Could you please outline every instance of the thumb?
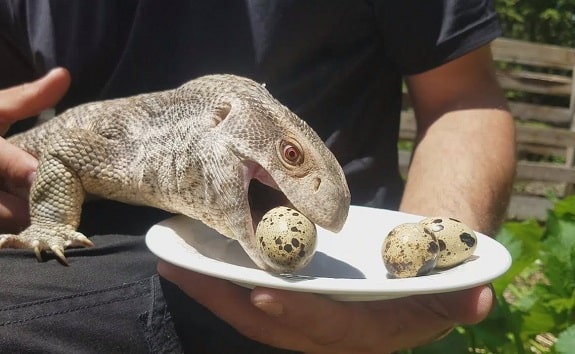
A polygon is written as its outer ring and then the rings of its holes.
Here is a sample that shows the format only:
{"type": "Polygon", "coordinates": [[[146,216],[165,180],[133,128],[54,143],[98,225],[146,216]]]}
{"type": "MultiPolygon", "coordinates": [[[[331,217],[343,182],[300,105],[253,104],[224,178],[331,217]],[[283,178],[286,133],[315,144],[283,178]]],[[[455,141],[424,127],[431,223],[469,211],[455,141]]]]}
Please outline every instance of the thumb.
{"type": "Polygon", "coordinates": [[[0,137],[0,183],[3,182],[4,186],[2,187],[12,190],[16,190],[20,188],[26,188],[30,187],[38,163],[36,159],[31,155],[6,141],[0,137]]]}
{"type": "Polygon", "coordinates": [[[64,95],[68,89],[70,84],[70,76],[68,70],[61,68],[57,68],[52,70],[43,77],[32,82],[2,90],[0,90],[0,134],[3,134],[14,121],[22,119],[38,114],[43,110],[54,106],[64,95]]]}

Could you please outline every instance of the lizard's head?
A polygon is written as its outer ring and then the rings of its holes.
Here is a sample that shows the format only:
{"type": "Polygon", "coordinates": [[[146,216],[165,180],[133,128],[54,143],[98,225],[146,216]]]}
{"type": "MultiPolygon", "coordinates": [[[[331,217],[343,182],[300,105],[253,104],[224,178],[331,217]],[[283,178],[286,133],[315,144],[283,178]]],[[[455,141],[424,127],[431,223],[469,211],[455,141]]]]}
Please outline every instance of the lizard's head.
{"type": "Polygon", "coordinates": [[[255,251],[255,230],[264,213],[279,205],[289,206],[298,210],[315,224],[337,233],[344,225],[350,205],[350,192],[342,169],[335,157],[312,128],[287,108],[273,98],[263,86],[251,80],[231,75],[214,75],[198,79],[206,82],[202,85],[191,85],[191,90],[201,87],[192,94],[202,95],[209,104],[202,110],[214,116],[211,139],[205,143],[211,148],[211,154],[221,153],[215,160],[226,159],[228,166],[234,166],[238,179],[232,178],[230,172],[220,173],[211,168],[213,187],[221,192],[217,202],[223,212],[222,219],[212,216],[204,221],[229,237],[238,239],[253,260],[262,267],[266,267],[255,251]]]}
{"type": "Polygon", "coordinates": [[[330,231],[337,232],[343,227],[348,213],[350,201],[350,193],[342,169],[333,155],[322,142],[320,146],[313,146],[308,139],[299,139],[292,135],[288,137],[278,138],[268,150],[273,158],[257,161],[249,160],[244,161],[245,180],[249,181],[248,198],[254,229],[264,213],[275,206],[282,205],[293,207],[298,210],[314,223],[330,231]]]}
{"type": "Polygon", "coordinates": [[[276,100],[260,85],[248,81],[248,88],[244,91],[237,89],[235,94],[239,96],[238,103],[232,103],[229,115],[236,115],[222,124],[230,123],[229,131],[233,137],[235,152],[244,165],[244,181],[250,181],[247,191],[254,228],[267,210],[279,205],[290,206],[298,210],[317,225],[334,232],[340,231],[347,217],[350,203],[350,193],[343,170],[335,157],[312,128],[295,114],[276,100]]]}

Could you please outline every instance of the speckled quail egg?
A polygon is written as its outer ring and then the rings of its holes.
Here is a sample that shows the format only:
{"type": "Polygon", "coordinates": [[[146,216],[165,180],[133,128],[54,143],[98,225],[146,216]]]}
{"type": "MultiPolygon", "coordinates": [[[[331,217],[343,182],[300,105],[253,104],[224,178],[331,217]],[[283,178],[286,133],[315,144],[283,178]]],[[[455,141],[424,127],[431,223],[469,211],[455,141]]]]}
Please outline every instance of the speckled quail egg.
{"type": "Polygon", "coordinates": [[[397,226],[391,230],[385,239],[381,251],[384,264],[389,273],[392,277],[399,278],[413,277],[428,274],[435,266],[439,252],[439,246],[436,238],[432,231],[422,224],[418,223],[405,223],[397,226]]]}
{"type": "Polygon", "coordinates": [[[256,234],[258,249],[265,263],[274,271],[280,273],[292,273],[305,267],[311,260],[315,252],[317,231],[315,225],[305,216],[300,212],[292,208],[280,206],[272,209],[264,214],[256,229],[256,234]]]}
{"type": "Polygon", "coordinates": [[[442,217],[430,217],[419,222],[427,227],[434,233],[438,240],[440,251],[436,266],[438,268],[443,268],[452,267],[461,263],[469,258],[474,252],[477,246],[477,237],[473,230],[468,226],[460,221],[452,218],[442,217]]]}

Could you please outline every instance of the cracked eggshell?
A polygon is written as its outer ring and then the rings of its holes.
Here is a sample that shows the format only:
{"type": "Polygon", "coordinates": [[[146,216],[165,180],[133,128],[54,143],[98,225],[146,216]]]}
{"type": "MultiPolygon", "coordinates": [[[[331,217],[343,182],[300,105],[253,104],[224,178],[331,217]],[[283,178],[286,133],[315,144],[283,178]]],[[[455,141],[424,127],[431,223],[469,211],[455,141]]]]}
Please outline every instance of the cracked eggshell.
{"type": "Polygon", "coordinates": [[[305,216],[300,212],[292,208],[280,206],[270,210],[263,216],[256,229],[257,246],[264,262],[274,271],[280,273],[292,273],[306,266],[311,260],[315,252],[316,246],[317,231],[315,225],[305,216]]]}
{"type": "Polygon", "coordinates": [[[419,222],[427,227],[434,233],[438,240],[440,251],[438,258],[436,267],[441,268],[453,267],[467,260],[474,252],[477,246],[477,237],[473,230],[468,226],[460,221],[452,218],[442,217],[430,217],[419,222]]]}
{"type": "Polygon", "coordinates": [[[399,278],[413,277],[428,274],[435,266],[439,252],[439,246],[435,235],[426,227],[422,224],[418,223],[405,223],[397,226],[391,230],[385,239],[381,251],[384,264],[389,273],[392,277],[399,278]]]}

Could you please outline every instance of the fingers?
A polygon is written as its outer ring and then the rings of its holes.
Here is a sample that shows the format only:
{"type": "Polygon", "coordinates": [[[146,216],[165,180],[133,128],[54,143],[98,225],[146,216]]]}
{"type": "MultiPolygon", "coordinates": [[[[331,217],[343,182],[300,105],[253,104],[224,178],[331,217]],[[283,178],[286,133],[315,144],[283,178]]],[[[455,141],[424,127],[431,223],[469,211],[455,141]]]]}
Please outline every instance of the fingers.
{"type": "Polygon", "coordinates": [[[38,162],[33,156],[13,145],[0,137],[0,181],[4,181],[4,186],[0,185],[0,187],[8,188],[13,191],[20,188],[24,188],[26,189],[30,187],[38,162]]]}
{"type": "Polygon", "coordinates": [[[227,281],[184,270],[161,260],[158,264],[158,271],[163,277],[179,286],[187,295],[191,297],[228,323],[245,336],[256,341],[285,349],[301,350],[312,345],[306,338],[276,323],[276,319],[268,315],[252,305],[250,299],[250,290],[233,284],[227,281]]]}
{"type": "MultiPolygon", "coordinates": [[[[0,232],[19,232],[29,223],[28,192],[38,163],[35,158],[0,137],[0,232]]],[[[54,69],[42,78],[33,82],[0,91],[0,135],[4,133],[14,121],[34,115],[47,108],[54,106],[67,90],[70,83],[69,73],[63,69],[54,69]]]]}
{"type": "Polygon", "coordinates": [[[437,307],[444,309],[446,316],[456,324],[475,324],[485,319],[493,307],[495,297],[492,287],[487,285],[477,287],[456,292],[422,296],[421,302],[429,302],[438,304],[437,307]]]}
{"type": "Polygon", "coordinates": [[[263,288],[256,288],[250,291],[226,281],[190,272],[160,261],[158,270],[167,279],[179,285],[182,290],[248,337],[273,346],[311,353],[388,353],[417,346],[436,340],[450,331],[455,325],[475,323],[486,317],[493,303],[493,293],[489,287],[484,286],[452,293],[413,296],[385,301],[359,302],[339,302],[320,295],[263,288]]]}
{"type": "Polygon", "coordinates": [[[398,327],[394,321],[388,321],[393,317],[393,313],[372,310],[367,302],[363,303],[343,302],[334,301],[324,296],[310,293],[299,293],[275,289],[257,288],[252,291],[251,297],[253,305],[266,313],[275,320],[275,327],[268,329],[266,337],[258,337],[254,339],[279,347],[310,353],[324,354],[355,353],[376,353],[381,354],[390,353],[398,348],[393,343],[393,337],[386,332],[398,333],[398,327]],[[298,341],[282,341],[288,333],[298,341]]]}
{"type": "Polygon", "coordinates": [[[23,230],[29,223],[29,212],[27,199],[23,199],[7,193],[0,191],[0,233],[17,233],[23,230]]]}
{"type": "Polygon", "coordinates": [[[449,332],[455,325],[476,323],[485,318],[491,309],[494,297],[491,288],[484,286],[452,293],[414,296],[392,300],[368,302],[337,302],[316,294],[294,293],[273,289],[255,288],[252,293],[252,303],[275,319],[279,325],[305,335],[313,345],[304,348],[306,352],[323,353],[344,353],[348,352],[383,353],[405,349],[428,343],[449,332]]]}
{"type": "Polygon", "coordinates": [[[4,140],[0,137],[0,233],[7,232],[13,233],[21,231],[29,222],[28,193],[37,165],[36,159],[27,153],[4,140]]]}
{"type": "Polygon", "coordinates": [[[54,106],[63,96],[67,90],[70,84],[70,76],[67,70],[60,68],[56,68],[43,77],[35,81],[0,91],[0,134],[3,134],[14,121],[26,118],[37,114],[43,110],[54,106]]]}
{"type": "Polygon", "coordinates": [[[334,301],[324,296],[308,293],[294,293],[275,289],[255,288],[252,294],[252,300],[255,306],[265,311],[275,318],[278,324],[307,338],[307,346],[300,349],[307,353],[390,353],[399,348],[394,342],[395,337],[399,335],[402,329],[396,318],[395,310],[384,302],[342,302],[334,301]],[[269,313],[268,308],[269,303],[273,303],[276,308],[281,307],[281,312],[269,313]]]}

